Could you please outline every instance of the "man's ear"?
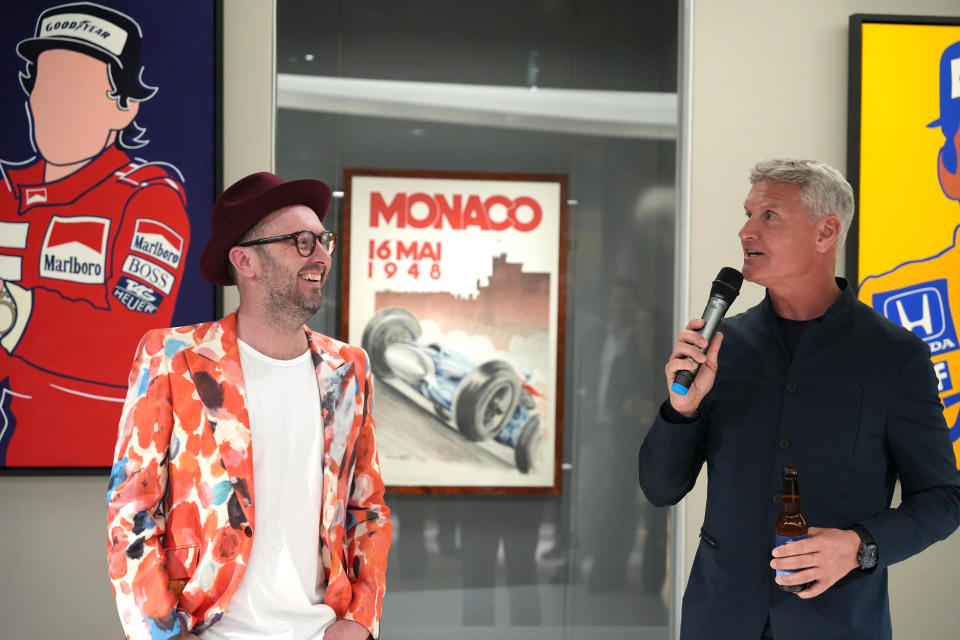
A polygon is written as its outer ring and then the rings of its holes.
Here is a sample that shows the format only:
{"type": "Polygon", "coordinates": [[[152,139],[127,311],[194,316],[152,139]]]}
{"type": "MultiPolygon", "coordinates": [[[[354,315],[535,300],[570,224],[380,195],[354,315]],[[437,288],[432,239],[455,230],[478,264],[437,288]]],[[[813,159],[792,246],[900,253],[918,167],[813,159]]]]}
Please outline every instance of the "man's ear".
{"type": "Polygon", "coordinates": [[[842,224],[838,216],[834,215],[829,215],[820,220],[817,242],[818,249],[822,252],[825,252],[837,245],[842,228],[842,224]]]}
{"type": "Polygon", "coordinates": [[[237,273],[238,278],[243,277],[248,278],[253,277],[255,270],[254,259],[251,254],[252,252],[243,247],[235,246],[230,249],[227,257],[237,273]]]}

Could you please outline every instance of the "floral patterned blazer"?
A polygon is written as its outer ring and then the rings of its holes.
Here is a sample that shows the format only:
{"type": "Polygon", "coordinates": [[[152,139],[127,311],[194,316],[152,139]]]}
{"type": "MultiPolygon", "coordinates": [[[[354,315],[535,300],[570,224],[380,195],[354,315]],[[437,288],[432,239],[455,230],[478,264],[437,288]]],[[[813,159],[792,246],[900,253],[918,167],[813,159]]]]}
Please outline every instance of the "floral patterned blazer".
{"type": "MultiPolygon", "coordinates": [[[[200,632],[218,621],[242,578],[256,526],[251,438],[236,332],[236,313],[217,322],[147,332],[141,341],[130,376],[108,490],[108,568],[122,624],[129,640],[172,638],[184,631],[200,632]]],[[[374,639],[378,636],[388,552],[392,533],[379,466],[371,408],[372,380],[366,352],[305,328],[319,384],[324,428],[323,502],[320,527],[321,559],[328,580],[324,600],[339,616],[366,625],[374,639]]]]}

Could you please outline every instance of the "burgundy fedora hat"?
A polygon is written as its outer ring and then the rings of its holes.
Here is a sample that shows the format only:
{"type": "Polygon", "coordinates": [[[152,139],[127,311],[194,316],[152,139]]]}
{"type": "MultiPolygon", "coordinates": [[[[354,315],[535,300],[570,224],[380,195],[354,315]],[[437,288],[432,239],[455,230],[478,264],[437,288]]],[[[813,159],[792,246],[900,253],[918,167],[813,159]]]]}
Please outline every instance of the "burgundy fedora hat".
{"type": "Polygon", "coordinates": [[[199,263],[199,271],[204,278],[215,285],[227,286],[235,284],[228,268],[228,253],[251,228],[271,213],[284,207],[300,204],[311,208],[322,222],[328,209],[331,197],[331,190],[323,181],[304,179],[287,182],[270,172],[259,172],[241,179],[226,190],[215,203],[211,215],[211,237],[204,250],[199,263]]]}

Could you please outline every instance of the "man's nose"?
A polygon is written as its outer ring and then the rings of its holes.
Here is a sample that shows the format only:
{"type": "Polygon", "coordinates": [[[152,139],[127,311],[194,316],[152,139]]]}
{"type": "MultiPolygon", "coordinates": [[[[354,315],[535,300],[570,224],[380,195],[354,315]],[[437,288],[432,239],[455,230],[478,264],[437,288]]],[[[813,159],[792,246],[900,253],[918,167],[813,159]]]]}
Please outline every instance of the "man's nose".
{"type": "Polygon", "coordinates": [[[752,218],[748,218],[741,228],[738,233],[738,237],[742,240],[750,238],[756,237],[755,225],[752,224],[753,220],[752,218]]]}
{"type": "Polygon", "coordinates": [[[318,242],[317,242],[312,253],[309,257],[310,262],[324,263],[328,265],[332,262],[332,257],[322,245],[318,242]]]}

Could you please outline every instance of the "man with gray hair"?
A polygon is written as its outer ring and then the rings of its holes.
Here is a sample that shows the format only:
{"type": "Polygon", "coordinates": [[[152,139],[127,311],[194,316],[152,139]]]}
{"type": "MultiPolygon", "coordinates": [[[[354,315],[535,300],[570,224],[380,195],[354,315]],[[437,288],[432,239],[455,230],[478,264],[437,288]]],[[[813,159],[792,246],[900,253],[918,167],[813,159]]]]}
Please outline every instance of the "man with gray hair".
{"type": "Polygon", "coordinates": [[[799,200],[806,209],[811,222],[835,214],[841,223],[840,235],[835,245],[838,250],[843,246],[854,215],[854,198],[852,188],[840,172],[827,164],[808,160],[777,159],[759,162],[751,169],[750,176],[751,186],[765,180],[774,182],[799,185],[799,200]]]}
{"type": "Polygon", "coordinates": [[[692,488],[705,461],[708,475],[707,502],[700,543],[684,597],[680,638],[871,639],[891,639],[886,567],[911,556],[951,534],[960,524],[960,482],[926,343],[858,301],[850,285],[835,275],[837,255],[853,216],[853,191],[838,171],[822,163],[804,160],[774,160],[756,164],[750,175],[752,186],[745,201],[746,220],[740,232],[744,279],[766,287],[766,297],[759,305],[726,320],[710,343],[699,332],[704,320],[692,319],[680,334],[665,369],[669,395],[640,450],[640,485],[655,505],[675,504],[692,488]],[[808,538],[774,548],[774,524],[780,512],[781,471],[788,465],[799,469],[803,511],[810,525],[808,538]],[[685,396],[670,389],[677,372],[701,367],[685,396]],[[902,504],[890,508],[897,478],[902,484],[902,504]]]}

